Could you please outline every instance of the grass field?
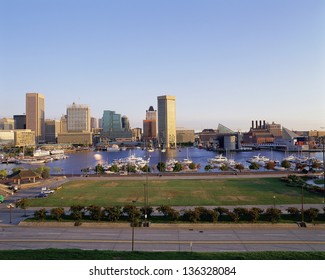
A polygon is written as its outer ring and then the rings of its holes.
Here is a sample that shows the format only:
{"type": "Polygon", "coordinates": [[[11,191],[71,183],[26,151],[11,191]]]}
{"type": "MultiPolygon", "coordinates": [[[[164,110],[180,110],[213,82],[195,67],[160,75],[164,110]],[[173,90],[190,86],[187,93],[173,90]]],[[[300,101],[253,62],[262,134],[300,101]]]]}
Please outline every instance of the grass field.
{"type": "MultiPolygon", "coordinates": [[[[273,205],[273,196],[276,196],[275,204],[297,204],[301,203],[301,189],[287,186],[277,178],[254,178],[252,179],[222,179],[170,180],[158,179],[154,180],[150,179],[148,184],[149,194],[149,204],[153,206],[165,205],[178,206],[218,206],[222,205],[226,206],[237,205],[273,205]]],[[[87,206],[91,205],[106,206],[119,205],[123,206],[137,199],[137,205],[142,206],[144,199],[144,189],[145,181],[127,180],[113,181],[109,180],[81,180],[69,182],[63,185],[63,188],[46,198],[36,199],[31,200],[30,206],[35,207],[69,207],[77,204],[87,206]]],[[[322,203],[322,195],[311,193],[305,191],[304,196],[304,204],[322,203]]]]}
{"type": "Polygon", "coordinates": [[[107,251],[90,250],[68,249],[46,249],[42,250],[20,250],[0,251],[0,260],[325,260],[325,252],[279,252],[275,251],[269,252],[219,252],[209,253],[187,252],[129,252],[107,251]]]}

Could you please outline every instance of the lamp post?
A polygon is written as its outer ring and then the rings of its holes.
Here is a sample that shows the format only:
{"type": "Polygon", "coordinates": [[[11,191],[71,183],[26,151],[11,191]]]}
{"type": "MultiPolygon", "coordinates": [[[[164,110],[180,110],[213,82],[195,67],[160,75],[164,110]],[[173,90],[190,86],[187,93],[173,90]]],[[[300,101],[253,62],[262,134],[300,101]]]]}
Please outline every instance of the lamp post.
{"type": "Polygon", "coordinates": [[[273,208],[275,208],[275,202],[276,196],[273,196],[273,208]]]}
{"type": "Polygon", "coordinates": [[[325,136],[323,136],[321,137],[322,141],[322,145],[323,161],[323,203],[325,207],[325,136]]]}
{"type": "Polygon", "coordinates": [[[9,207],[10,213],[10,225],[12,222],[12,210],[10,209],[14,208],[14,205],[10,203],[7,207],[8,209],[9,207]]]}
{"type": "Polygon", "coordinates": [[[135,220],[135,211],[134,207],[136,200],[134,200],[132,201],[134,208],[133,206],[132,221],[132,253],[134,250],[134,230],[135,224],[134,226],[135,220]]]}
{"type": "Polygon", "coordinates": [[[301,224],[305,223],[304,222],[304,184],[302,184],[301,187],[301,224]]]}

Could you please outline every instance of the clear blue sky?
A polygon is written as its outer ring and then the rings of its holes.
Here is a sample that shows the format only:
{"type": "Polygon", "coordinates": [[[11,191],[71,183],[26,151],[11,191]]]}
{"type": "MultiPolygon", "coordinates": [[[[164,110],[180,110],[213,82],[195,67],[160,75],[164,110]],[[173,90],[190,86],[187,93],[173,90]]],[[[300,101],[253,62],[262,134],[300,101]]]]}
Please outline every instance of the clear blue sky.
{"type": "Polygon", "coordinates": [[[145,114],[150,105],[157,107],[156,96],[168,94],[177,96],[177,126],[197,129],[216,128],[219,122],[233,129],[248,130],[252,120],[274,121],[292,129],[318,129],[325,126],[325,1],[321,0],[156,0],[27,0],[0,0],[0,117],[8,117],[25,112],[25,92],[38,92],[46,96],[46,118],[58,118],[66,112],[66,107],[73,102],[90,105],[94,117],[101,117],[103,110],[113,110],[129,117],[132,127],[141,127],[145,114]]]}

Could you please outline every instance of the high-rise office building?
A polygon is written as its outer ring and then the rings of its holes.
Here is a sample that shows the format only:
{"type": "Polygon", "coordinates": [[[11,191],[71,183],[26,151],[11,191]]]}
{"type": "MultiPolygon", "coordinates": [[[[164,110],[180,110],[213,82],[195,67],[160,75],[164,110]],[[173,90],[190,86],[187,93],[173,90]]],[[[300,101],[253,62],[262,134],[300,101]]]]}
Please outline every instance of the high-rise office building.
{"type": "Polygon", "coordinates": [[[151,106],[150,105],[149,110],[146,111],[146,118],[143,122],[143,139],[145,142],[150,141],[155,141],[157,138],[157,112],[158,111],[154,110],[153,106],[151,106]]]}
{"type": "Polygon", "coordinates": [[[131,130],[130,125],[130,123],[128,117],[124,115],[121,119],[122,123],[122,129],[125,131],[129,131],[131,130]]]}
{"type": "Polygon", "coordinates": [[[157,96],[158,106],[158,139],[159,143],[165,148],[176,148],[176,96],[170,96],[164,95],[166,96],[157,96]]]}
{"type": "Polygon", "coordinates": [[[12,116],[14,117],[14,123],[15,129],[26,129],[26,115],[16,115],[12,116]]]}
{"type": "Polygon", "coordinates": [[[67,108],[67,131],[70,132],[89,132],[91,131],[90,127],[90,110],[89,106],[83,105],[78,105],[74,103],[72,105],[67,108]]]}
{"type": "Polygon", "coordinates": [[[61,122],[58,120],[45,120],[45,137],[46,143],[57,143],[57,138],[59,133],[61,133],[61,122]]]}
{"type": "Polygon", "coordinates": [[[45,141],[45,99],[43,95],[38,93],[26,93],[26,129],[30,129],[35,132],[35,137],[36,143],[41,143],[45,141]]]}
{"type": "Polygon", "coordinates": [[[121,114],[118,114],[114,112],[116,111],[104,110],[103,114],[102,123],[103,132],[109,132],[114,131],[114,132],[118,131],[118,132],[122,130],[121,114]]]}

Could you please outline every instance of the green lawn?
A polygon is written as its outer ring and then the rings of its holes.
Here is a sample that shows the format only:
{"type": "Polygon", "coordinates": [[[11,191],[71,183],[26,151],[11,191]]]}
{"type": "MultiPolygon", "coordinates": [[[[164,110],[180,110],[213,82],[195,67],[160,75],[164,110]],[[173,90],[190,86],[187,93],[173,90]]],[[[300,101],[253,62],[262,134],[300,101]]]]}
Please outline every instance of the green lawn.
{"type": "MultiPolygon", "coordinates": [[[[148,184],[149,192],[149,205],[156,206],[166,204],[173,206],[194,206],[247,205],[273,205],[273,197],[274,195],[276,204],[297,204],[301,203],[301,189],[287,186],[277,178],[255,178],[253,179],[233,179],[179,180],[150,179],[148,184]]],[[[113,181],[109,180],[82,180],[69,182],[63,185],[63,188],[46,198],[31,199],[30,206],[41,207],[69,207],[72,205],[78,204],[87,206],[92,205],[107,206],[118,205],[122,206],[136,200],[138,205],[143,205],[144,197],[144,187],[145,181],[129,180],[113,181]]],[[[321,203],[323,196],[305,191],[304,196],[304,203],[308,204],[321,203]]]]}

